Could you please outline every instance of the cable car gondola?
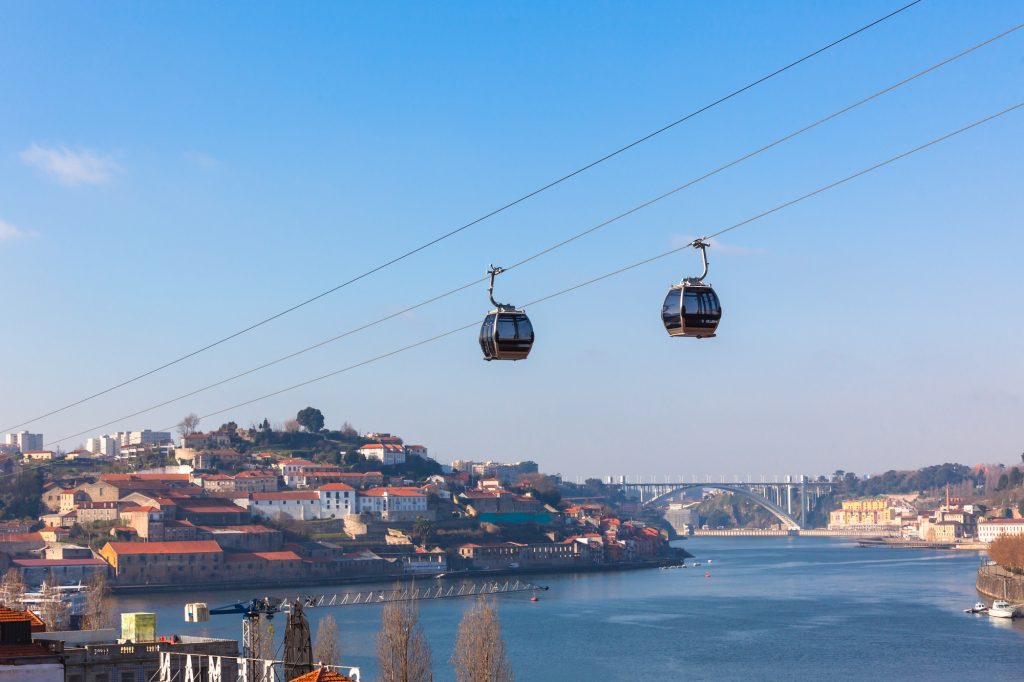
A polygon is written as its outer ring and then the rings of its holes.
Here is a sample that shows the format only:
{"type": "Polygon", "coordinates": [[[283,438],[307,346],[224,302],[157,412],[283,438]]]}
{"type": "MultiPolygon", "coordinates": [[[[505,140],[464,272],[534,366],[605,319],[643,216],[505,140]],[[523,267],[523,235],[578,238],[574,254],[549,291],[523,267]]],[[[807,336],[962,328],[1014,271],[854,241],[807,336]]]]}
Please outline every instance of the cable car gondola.
{"type": "Polygon", "coordinates": [[[686,278],[670,288],[662,306],[662,320],[669,335],[673,337],[682,336],[686,337],[709,338],[714,336],[721,317],[721,307],[719,299],[711,285],[703,282],[708,272],[708,260],[706,255],[707,241],[699,238],[692,242],[692,246],[701,250],[704,266],[701,276],[686,278]]]}
{"type": "Polygon", "coordinates": [[[488,291],[490,300],[495,309],[488,312],[482,324],[479,339],[485,360],[520,360],[527,359],[535,338],[532,325],[525,312],[510,305],[497,303],[493,296],[494,280],[496,275],[504,271],[503,268],[491,266],[489,271],[490,283],[488,291]]]}

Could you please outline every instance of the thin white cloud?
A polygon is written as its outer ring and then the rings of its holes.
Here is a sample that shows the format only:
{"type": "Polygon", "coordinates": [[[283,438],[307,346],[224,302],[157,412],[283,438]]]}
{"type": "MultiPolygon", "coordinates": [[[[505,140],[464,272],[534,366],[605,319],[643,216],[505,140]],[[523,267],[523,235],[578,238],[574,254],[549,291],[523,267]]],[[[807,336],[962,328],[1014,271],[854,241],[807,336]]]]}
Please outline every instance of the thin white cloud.
{"type": "Polygon", "coordinates": [[[73,150],[64,146],[54,147],[44,147],[37,144],[33,144],[19,154],[21,159],[29,165],[35,167],[65,185],[97,185],[109,183],[118,167],[111,157],[83,148],[73,150]]]}
{"type": "Polygon", "coordinates": [[[36,236],[38,234],[33,231],[21,229],[14,225],[0,219],[0,242],[36,236]]]}
{"type": "Polygon", "coordinates": [[[219,167],[221,163],[217,158],[204,152],[192,150],[184,152],[183,156],[185,160],[194,165],[205,170],[213,170],[219,167]]]}

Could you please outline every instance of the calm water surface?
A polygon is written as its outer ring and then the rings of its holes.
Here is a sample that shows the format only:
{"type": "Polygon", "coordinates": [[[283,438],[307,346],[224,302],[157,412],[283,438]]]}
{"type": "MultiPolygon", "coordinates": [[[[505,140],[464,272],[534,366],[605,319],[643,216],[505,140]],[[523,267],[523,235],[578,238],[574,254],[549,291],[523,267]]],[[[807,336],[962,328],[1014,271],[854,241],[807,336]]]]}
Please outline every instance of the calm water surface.
{"type": "MultiPolygon", "coordinates": [[[[973,587],[978,558],[975,553],[859,548],[852,541],[827,538],[695,538],[682,543],[699,561],[714,560],[710,567],[537,578],[552,588],[535,604],[525,594],[499,598],[503,631],[518,680],[537,681],[671,679],[705,680],[870,679],[932,680],[949,679],[1024,680],[1024,625],[961,612],[979,599],[973,587]]],[[[206,624],[183,623],[185,601],[208,601],[212,607],[255,596],[239,591],[198,592],[189,594],[126,595],[117,598],[119,610],[156,610],[159,632],[240,638],[240,620],[233,616],[215,616],[206,624]]],[[[330,611],[339,623],[345,664],[360,666],[366,682],[376,678],[373,651],[381,611],[375,605],[307,611],[314,633],[318,619],[330,611]]],[[[449,659],[466,599],[422,604],[421,621],[434,652],[435,680],[453,680],[449,659]]],[[[283,633],[284,617],[277,617],[278,639],[283,633]]],[[[284,596],[295,592],[261,591],[284,596]]],[[[310,592],[334,591],[315,586],[310,592]]]]}

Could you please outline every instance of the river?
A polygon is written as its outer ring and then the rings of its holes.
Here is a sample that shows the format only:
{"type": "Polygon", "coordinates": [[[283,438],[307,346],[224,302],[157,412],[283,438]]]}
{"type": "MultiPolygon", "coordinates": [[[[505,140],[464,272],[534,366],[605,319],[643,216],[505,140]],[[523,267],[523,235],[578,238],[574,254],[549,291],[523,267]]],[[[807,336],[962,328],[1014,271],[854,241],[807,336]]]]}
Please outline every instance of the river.
{"type": "MultiPolygon", "coordinates": [[[[500,597],[501,622],[516,676],[519,681],[627,680],[876,679],[927,680],[951,679],[1024,680],[1024,625],[961,612],[979,599],[974,587],[977,553],[859,547],[849,538],[693,538],[680,543],[700,561],[713,560],[712,566],[671,570],[646,570],[536,578],[552,588],[532,604],[528,594],[500,597]]],[[[157,611],[159,632],[239,638],[241,621],[235,616],[215,616],[205,624],[184,624],[183,603],[203,600],[215,606],[254,596],[237,591],[201,591],[191,594],[119,595],[117,609],[157,611]]],[[[373,605],[330,609],[340,627],[344,662],[361,667],[364,681],[375,680],[374,643],[381,610],[373,605]]],[[[453,680],[449,659],[466,599],[422,604],[420,619],[434,652],[435,680],[453,680]]],[[[308,610],[313,631],[324,610],[308,610]]],[[[284,616],[274,619],[281,638],[284,616]]],[[[333,591],[317,587],[309,592],[333,591]]]]}

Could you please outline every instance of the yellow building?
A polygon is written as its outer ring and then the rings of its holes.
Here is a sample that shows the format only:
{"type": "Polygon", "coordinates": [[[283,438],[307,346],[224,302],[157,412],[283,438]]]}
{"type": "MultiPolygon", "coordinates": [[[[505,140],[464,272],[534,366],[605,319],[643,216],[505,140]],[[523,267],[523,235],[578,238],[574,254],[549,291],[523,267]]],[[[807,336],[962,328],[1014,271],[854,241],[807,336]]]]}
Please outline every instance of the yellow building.
{"type": "Polygon", "coordinates": [[[843,501],[842,508],[831,512],[829,519],[829,529],[839,529],[856,527],[892,525],[898,524],[899,520],[897,513],[890,501],[885,498],[862,498],[843,501]]]}

